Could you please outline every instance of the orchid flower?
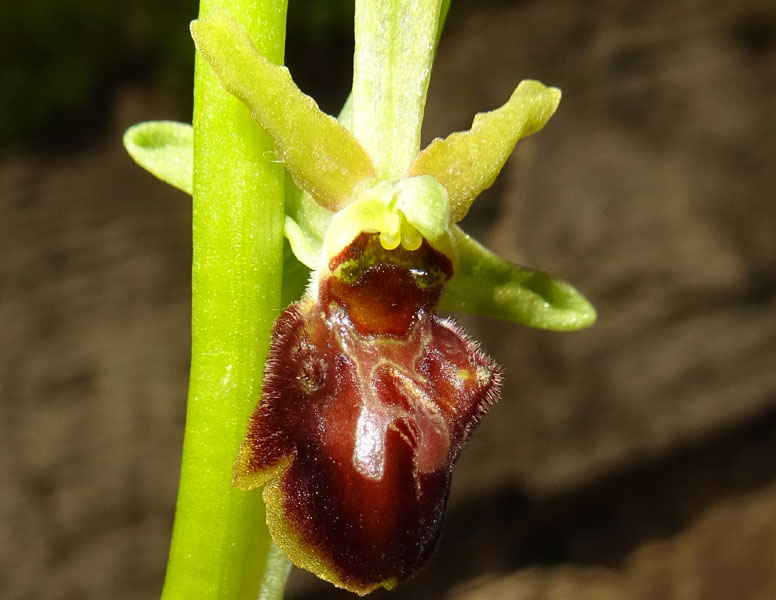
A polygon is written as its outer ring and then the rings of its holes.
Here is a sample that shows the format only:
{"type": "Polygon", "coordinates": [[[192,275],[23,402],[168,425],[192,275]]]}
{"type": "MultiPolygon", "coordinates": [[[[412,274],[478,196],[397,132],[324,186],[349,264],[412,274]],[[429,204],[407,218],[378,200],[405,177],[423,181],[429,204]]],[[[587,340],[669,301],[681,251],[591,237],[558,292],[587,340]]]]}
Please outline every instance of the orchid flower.
{"type": "MultiPolygon", "coordinates": [[[[295,85],[287,69],[272,63],[253,47],[245,29],[223,9],[191,24],[194,43],[225,89],[242,101],[273,140],[275,154],[293,180],[286,194],[285,234],[289,243],[288,272],[300,273],[300,263],[312,272],[302,298],[287,306],[275,323],[261,399],[249,421],[245,438],[234,463],[233,484],[244,491],[263,486],[269,532],[294,563],[339,586],[362,595],[380,587],[391,588],[414,573],[428,559],[439,537],[454,464],[468,436],[499,393],[502,378],[498,366],[451,320],[435,315],[435,309],[464,310],[546,329],[568,331],[591,325],[596,311],[573,287],[546,274],[512,265],[489,251],[458,228],[477,195],[492,184],[519,139],[540,131],[559,105],[560,91],[529,79],[520,83],[503,107],[475,116],[471,129],[436,140],[420,151],[420,131],[440,12],[440,0],[356,2],[356,43],[353,93],[338,120],[326,114],[295,85]]],[[[188,125],[163,122],[142,124],[126,132],[125,145],[136,160],[160,178],[191,193],[191,133],[188,125]]]]}

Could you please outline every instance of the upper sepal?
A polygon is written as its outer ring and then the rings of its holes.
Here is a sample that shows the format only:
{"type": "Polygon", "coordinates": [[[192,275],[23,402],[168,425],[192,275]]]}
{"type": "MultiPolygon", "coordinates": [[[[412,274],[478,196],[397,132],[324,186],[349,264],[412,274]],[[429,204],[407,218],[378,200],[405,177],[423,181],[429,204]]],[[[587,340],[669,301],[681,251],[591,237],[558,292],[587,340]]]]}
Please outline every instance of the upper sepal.
{"type": "Polygon", "coordinates": [[[515,265],[504,260],[477,242],[458,227],[453,226],[453,239],[458,261],[457,268],[440,301],[440,309],[464,311],[511,321],[538,328],[559,331],[569,331],[581,329],[592,325],[596,319],[596,311],[587,299],[568,283],[554,278],[547,274],[515,265]]]}
{"type": "Polygon", "coordinates": [[[372,158],[379,178],[395,181],[404,174],[420,148],[421,128],[427,91],[440,19],[441,0],[369,0],[355,2],[355,43],[353,89],[352,130],[372,158]]]}

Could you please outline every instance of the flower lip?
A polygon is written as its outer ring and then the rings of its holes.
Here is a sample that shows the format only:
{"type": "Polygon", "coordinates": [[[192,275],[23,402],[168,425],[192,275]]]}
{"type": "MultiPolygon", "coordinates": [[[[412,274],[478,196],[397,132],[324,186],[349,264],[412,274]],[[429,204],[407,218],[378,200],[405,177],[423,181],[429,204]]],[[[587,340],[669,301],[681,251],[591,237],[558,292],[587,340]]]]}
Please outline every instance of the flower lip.
{"type": "MultiPolygon", "coordinates": [[[[287,308],[277,321],[264,382],[262,400],[252,415],[235,468],[235,485],[248,490],[263,483],[268,525],[276,542],[296,564],[341,587],[362,595],[380,587],[391,588],[414,573],[428,558],[436,544],[444,515],[453,465],[469,433],[496,396],[500,380],[499,370],[460,329],[422,307],[409,318],[407,331],[392,331],[397,317],[380,322],[366,321],[373,330],[364,330],[353,320],[354,310],[331,300],[329,284],[341,282],[334,273],[318,281],[321,292],[287,308]]],[[[372,301],[390,305],[397,297],[416,295],[421,288],[410,278],[392,281],[383,275],[386,287],[399,287],[399,293],[377,295],[372,301]]],[[[380,246],[375,234],[365,234],[358,240],[380,246]]],[[[426,245],[419,252],[447,259],[426,245]]],[[[354,293],[352,284],[344,284],[344,293],[354,293]]],[[[389,273],[403,269],[394,262],[389,273]]]]}

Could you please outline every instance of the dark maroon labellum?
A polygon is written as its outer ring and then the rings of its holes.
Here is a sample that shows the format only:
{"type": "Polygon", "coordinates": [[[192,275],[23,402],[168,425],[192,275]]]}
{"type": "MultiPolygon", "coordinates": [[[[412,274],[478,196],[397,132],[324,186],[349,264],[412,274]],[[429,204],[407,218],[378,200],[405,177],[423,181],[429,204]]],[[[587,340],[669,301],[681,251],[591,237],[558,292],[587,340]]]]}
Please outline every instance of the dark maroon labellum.
{"type": "Polygon", "coordinates": [[[235,465],[234,484],[244,490],[264,484],[268,526],[276,542],[296,564],[341,587],[363,595],[380,586],[390,588],[416,571],[430,555],[440,533],[453,465],[470,431],[496,397],[500,381],[499,369],[455,324],[432,313],[453,267],[449,259],[425,241],[418,250],[384,250],[375,234],[362,234],[329,264],[329,272],[319,274],[316,298],[310,294],[284,311],[275,324],[261,402],[251,417],[245,439],[235,465]]]}

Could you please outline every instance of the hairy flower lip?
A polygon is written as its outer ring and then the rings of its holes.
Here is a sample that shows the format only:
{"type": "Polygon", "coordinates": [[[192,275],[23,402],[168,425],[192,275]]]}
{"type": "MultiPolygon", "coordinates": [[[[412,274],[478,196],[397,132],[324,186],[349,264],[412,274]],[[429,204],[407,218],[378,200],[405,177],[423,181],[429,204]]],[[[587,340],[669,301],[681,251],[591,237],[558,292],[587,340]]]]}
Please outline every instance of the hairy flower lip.
{"type": "Polygon", "coordinates": [[[275,539],[296,564],[341,587],[363,595],[379,586],[389,588],[410,576],[426,561],[436,545],[445,509],[453,465],[469,433],[497,396],[501,372],[457,326],[432,314],[445,280],[453,272],[450,260],[426,242],[416,251],[382,249],[378,234],[362,234],[338,258],[334,271],[321,275],[315,291],[287,309],[277,321],[264,382],[263,398],[254,412],[235,467],[235,484],[243,490],[264,483],[269,527],[275,539]],[[414,269],[439,272],[442,279],[423,289],[410,272],[414,269]],[[357,274],[349,279],[340,277],[344,265],[357,274]]]}

